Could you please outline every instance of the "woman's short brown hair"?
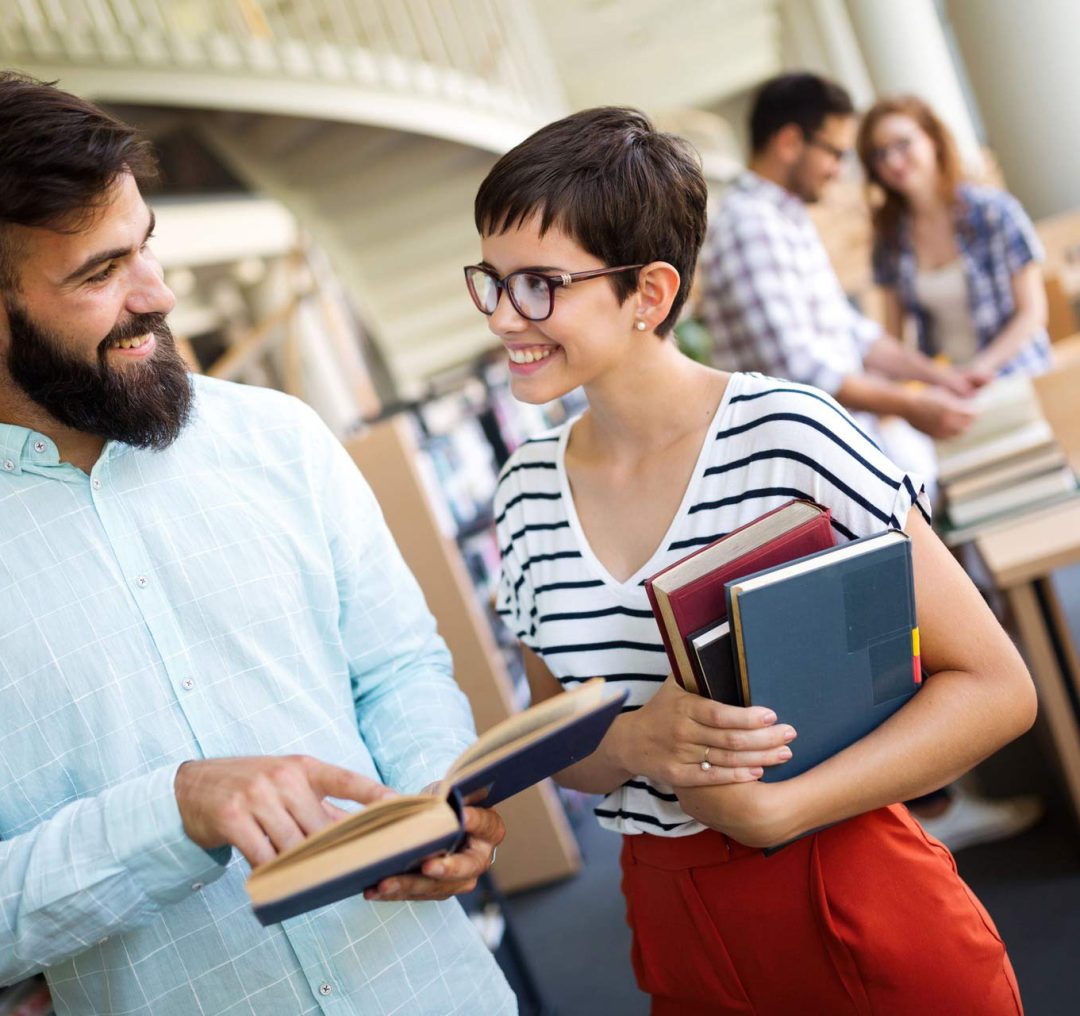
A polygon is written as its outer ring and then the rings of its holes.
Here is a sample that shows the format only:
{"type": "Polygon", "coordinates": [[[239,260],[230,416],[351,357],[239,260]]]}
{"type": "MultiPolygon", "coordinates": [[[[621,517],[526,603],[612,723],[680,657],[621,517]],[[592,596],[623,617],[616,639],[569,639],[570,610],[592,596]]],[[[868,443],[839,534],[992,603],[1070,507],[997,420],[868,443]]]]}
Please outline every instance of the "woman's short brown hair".
{"type": "Polygon", "coordinates": [[[954,138],[944,123],[927,103],[912,94],[880,99],[865,115],[861,123],[856,144],[856,148],[866,176],[875,234],[888,242],[895,239],[900,220],[907,208],[907,203],[904,197],[884,184],[877,173],[873,150],[873,134],[879,122],[889,115],[903,115],[912,119],[930,138],[934,147],[939,176],[940,195],[948,204],[955,203],[957,188],[963,177],[963,168],[954,138]]]}
{"type": "MultiPolygon", "coordinates": [[[[657,131],[647,117],[636,109],[601,107],[582,111],[545,126],[500,158],[480,186],[474,205],[476,228],[481,235],[497,234],[519,226],[538,213],[541,236],[554,225],[607,266],[665,261],[680,273],[680,288],[669,313],[655,331],[662,336],[672,328],[689,293],[697,257],[705,235],[707,190],[697,152],[681,137],[657,131]]],[[[636,275],[626,272],[609,278],[621,302],[637,289],[636,275]]]]}

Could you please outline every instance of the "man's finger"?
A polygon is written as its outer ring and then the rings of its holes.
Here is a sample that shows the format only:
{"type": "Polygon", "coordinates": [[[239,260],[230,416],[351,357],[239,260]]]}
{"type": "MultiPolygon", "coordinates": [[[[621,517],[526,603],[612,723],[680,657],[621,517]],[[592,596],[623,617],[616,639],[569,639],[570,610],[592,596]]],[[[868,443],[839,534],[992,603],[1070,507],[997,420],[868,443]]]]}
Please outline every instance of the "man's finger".
{"type": "Polygon", "coordinates": [[[328,796],[355,801],[364,804],[372,804],[384,799],[396,796],[396,792],[375,780],[343,768],[313,759],[308,762],[310,783],[320,797],[328,796]]]}
{"type": "Polygon", "coordinates": [[[252,816],[248,814],[237,820],[228,831],[229,840],[240,852],[253,868],[274,858],[277,852],[267,838],[265,832],[252,816]]]}
{"type": "Polygon", "coordinates": [[[497,846],[504,839],[506,831],[505,825],[501,817],[493,808],[465,807],[463,827],[472,839],[482,840],[493,846],[497,846]]]}

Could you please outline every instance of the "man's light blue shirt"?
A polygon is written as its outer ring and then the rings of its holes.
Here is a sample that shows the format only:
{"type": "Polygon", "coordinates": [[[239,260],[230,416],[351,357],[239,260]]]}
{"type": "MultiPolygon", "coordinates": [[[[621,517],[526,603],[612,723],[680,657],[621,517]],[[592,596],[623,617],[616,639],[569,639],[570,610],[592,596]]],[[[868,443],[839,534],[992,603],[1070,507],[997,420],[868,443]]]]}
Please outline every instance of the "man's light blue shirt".
{"type": "Polygon", "coordinates": [[[0,985],[45,969],[58,1013],[237,1014],[295,1016],[306,1013],[500,1013],[517,1011],[507,984],[458,903],[372,903],[356,897],[264,929],[253,917],[243,885],[249,868],[236,851],[205,852],[185,836],[172,787],[179,763],[199,757],[304,753],[376,778],[403,792],[415,791],[441,776],[474,735],[469,705],[450,677],[450,659],[417,586],[394,545],[372,494],[340,444],[305,405],[280,394],[197,377],[194,418],[172,447],[157,453],[110,442],[89,475],[59,460],[54,442],[32,430],[0,423],[0,985]]]}

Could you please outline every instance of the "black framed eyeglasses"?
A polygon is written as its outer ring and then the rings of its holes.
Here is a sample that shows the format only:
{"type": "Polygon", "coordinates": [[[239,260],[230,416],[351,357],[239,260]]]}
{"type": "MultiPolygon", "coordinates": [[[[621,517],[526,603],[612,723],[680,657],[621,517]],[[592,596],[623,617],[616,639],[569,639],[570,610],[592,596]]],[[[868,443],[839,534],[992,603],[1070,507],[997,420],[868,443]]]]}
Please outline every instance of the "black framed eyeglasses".
{"type": "Polygon", "coordinates": [[[834,158],[838,162],[848,162],[852,153],[850,149],[843,149],[820,137],[814,134],[805,135],[807,143],[825,152],[834,158]]]}
{"type": "Polygon", "coordinates": [[[535,270],[519,270],[500,278],[494,270],[484,265],[471,265],[464,268],[465,279],[469,293],[478,310],[490,317],[496,310],[502,291],[506,291],[515,310],[521,317],[531,321],[542,321],[551,316],[554,308],[555,290],[562,286],[569,287],[578,282],[642,268],[645,264],[636,264],[571,273],[563,272],[551,275],[535,270]]]}
{"type": "Polygon", "coordinates": [[[871,164],[876,167],[882,165],[894,154],[904,157],[909,153],[914,140],[912,136],[900,136],[885,144],[871,149],[869,156],[871,164]]]}

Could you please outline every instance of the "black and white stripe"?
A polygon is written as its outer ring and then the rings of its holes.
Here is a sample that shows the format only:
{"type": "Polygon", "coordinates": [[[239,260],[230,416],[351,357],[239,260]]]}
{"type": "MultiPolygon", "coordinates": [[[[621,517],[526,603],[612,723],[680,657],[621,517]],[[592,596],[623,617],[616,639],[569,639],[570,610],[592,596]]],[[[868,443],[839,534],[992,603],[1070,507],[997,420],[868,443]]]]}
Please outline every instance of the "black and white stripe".
{"type": "MultiPolygon", "coordinates": [[[[578,525],[563,467],[563,454],[572,422],[524,444],[511,458],[500,477],[495,508],[503,565],[496,609],[524,644],[537,653],[560,682],[569,687],[596,675],[621,684],[628,690],[627,710],[639,709],[656,691],[668,673],[668,661],[642,585],[644,578],[724,534],[795,497],[811,499],[831,508],[838,539],[846,540],[904,524],[913,503],[927,517],[929,509],[920,482],[893,465],[835,401],[815,389],[754,374],[734,374],[717,411],[679,513],[653,558],[626,582],[616,583],[596,560],[578,525]]],[[[637,777],[606,797],[595,811],[602,825],[620,832],[676,836],[697,832],[701,827],[681,810],[671,788],[637,777]]]]}

